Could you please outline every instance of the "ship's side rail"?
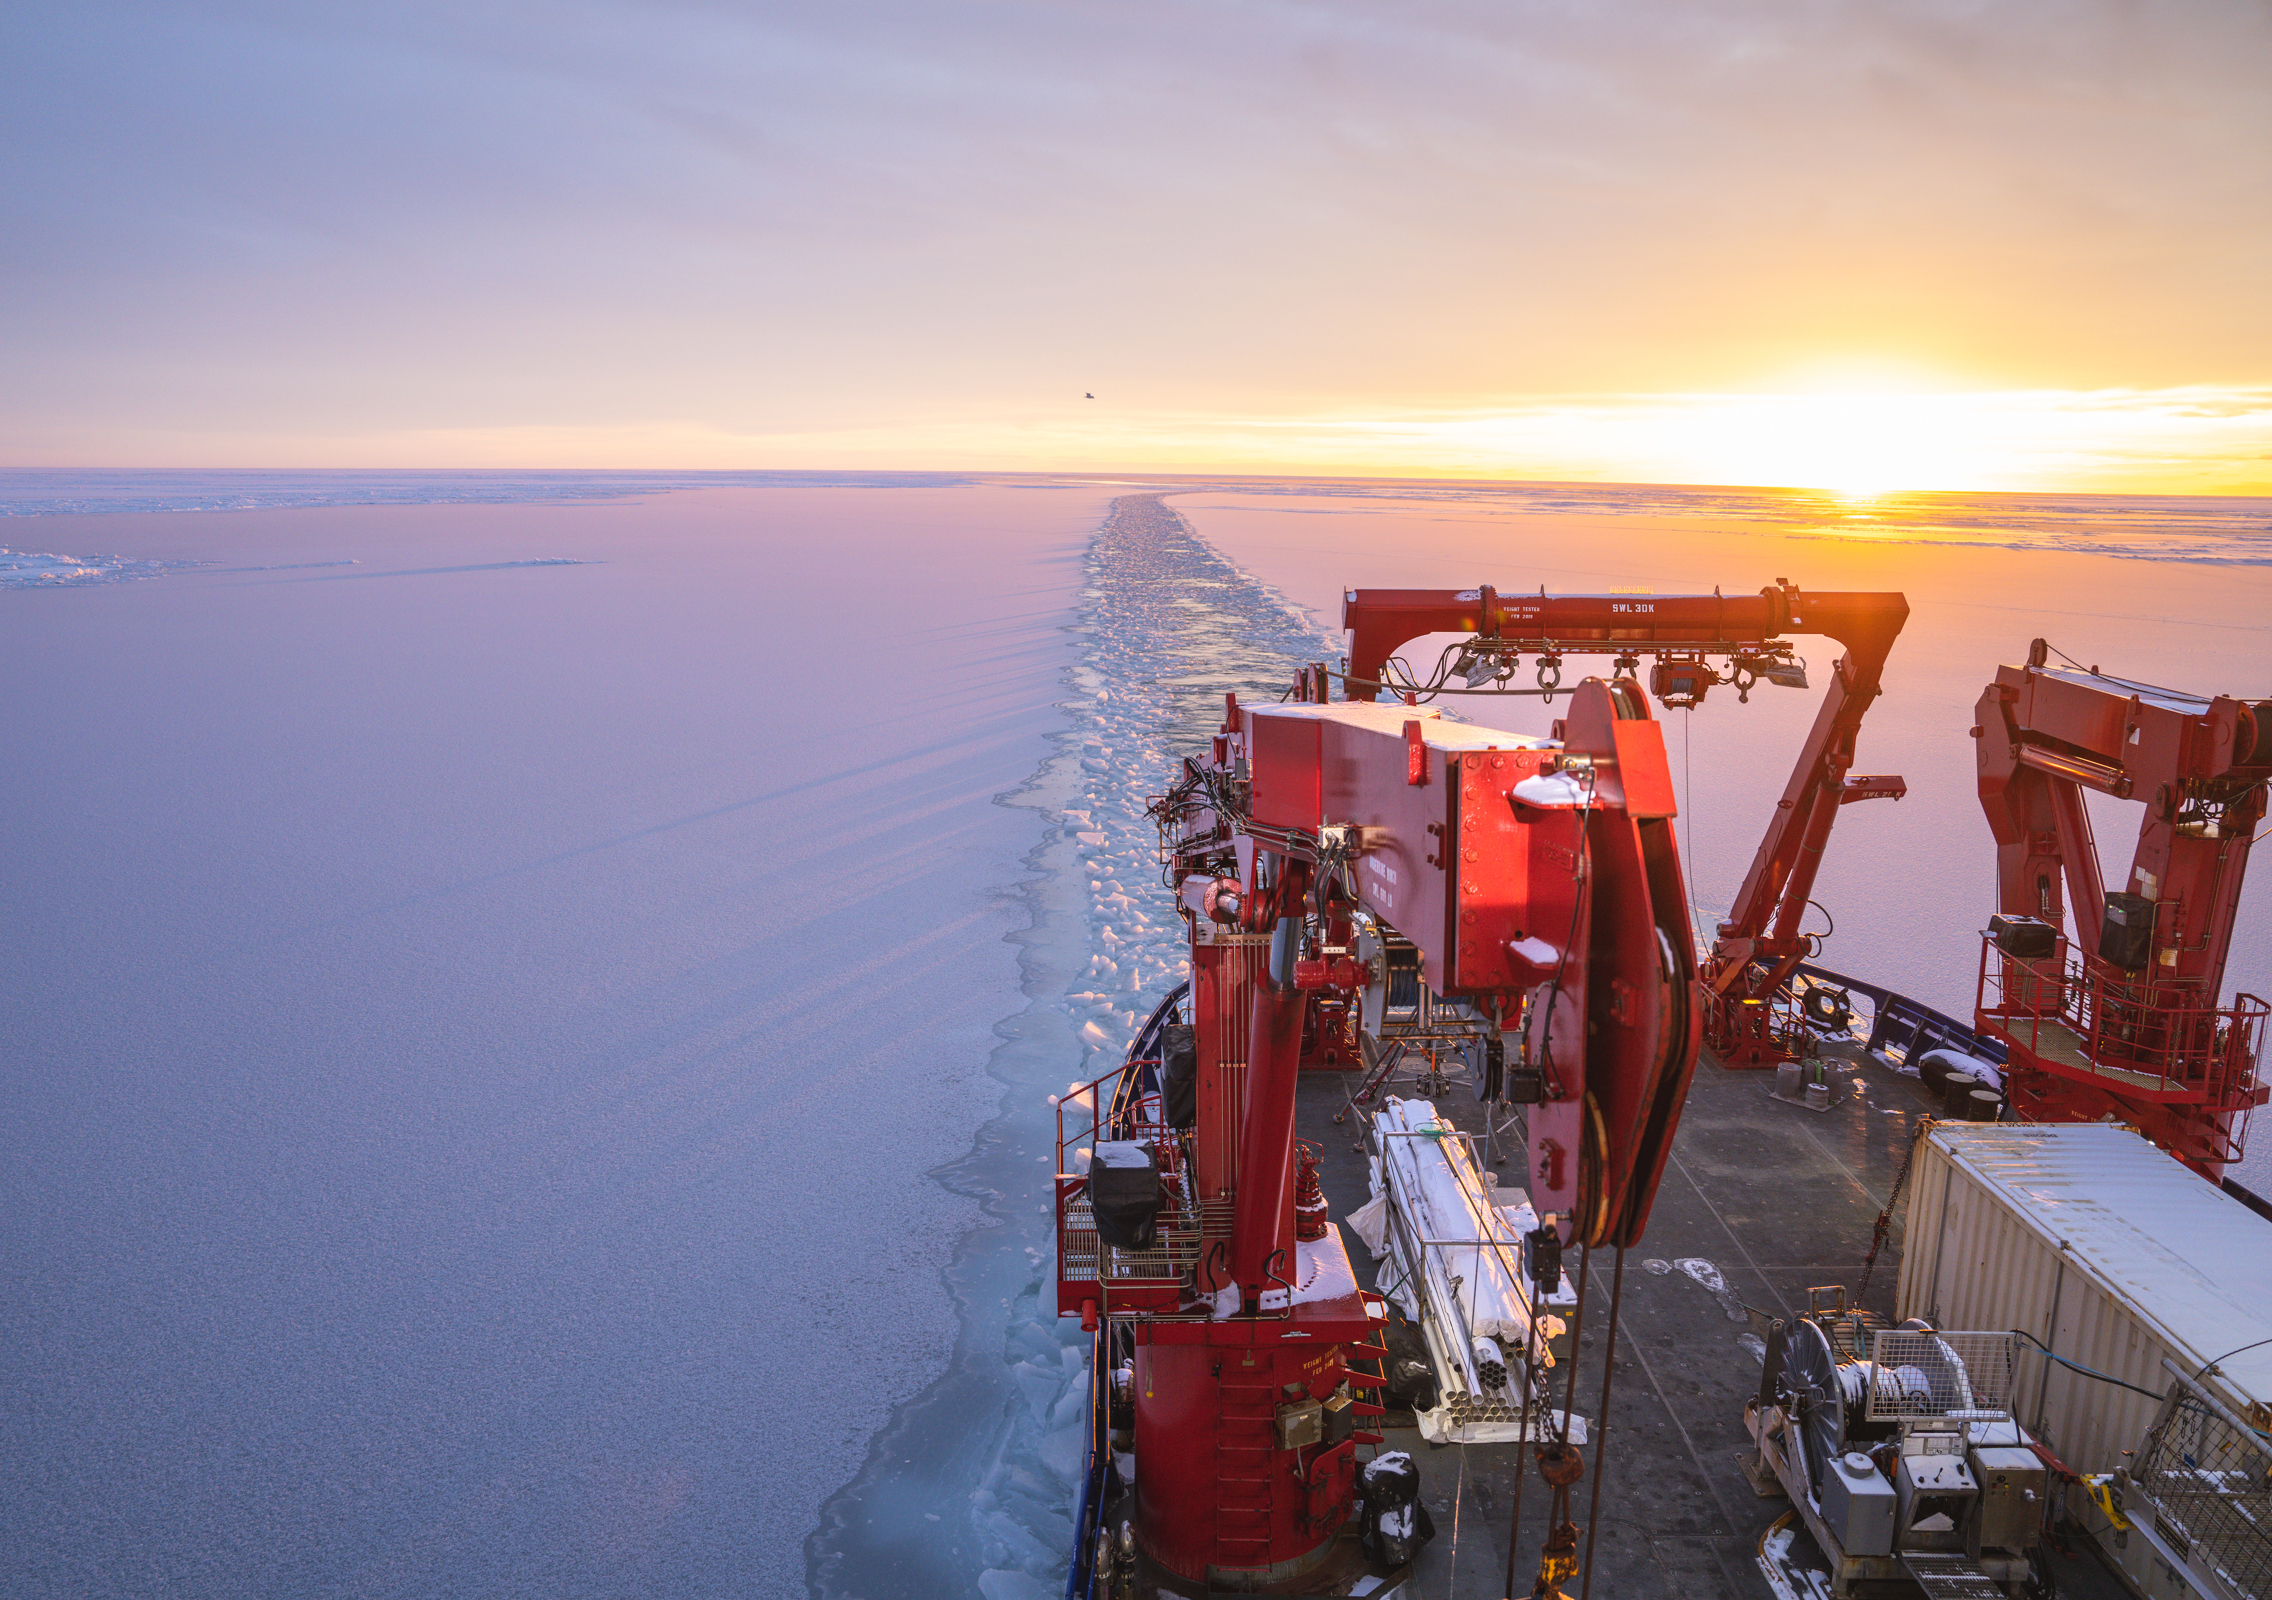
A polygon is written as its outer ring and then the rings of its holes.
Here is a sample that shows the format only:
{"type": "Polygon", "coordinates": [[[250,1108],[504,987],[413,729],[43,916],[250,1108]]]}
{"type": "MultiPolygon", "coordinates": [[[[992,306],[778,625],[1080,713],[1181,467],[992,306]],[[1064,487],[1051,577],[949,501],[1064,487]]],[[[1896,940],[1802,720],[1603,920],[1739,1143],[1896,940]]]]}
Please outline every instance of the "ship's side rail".
{"type": "Polygon", "coordinates": [[[1161,1029],[1176,1017],[1188,989],[1181,984],[1164,998],[1132,1043],[1124,1063],[1084,1085],[1077,1084],[1055,1100],[1057,1131],[1055,1200],[1059,1314],[1092,1318],[1139,1311],[1154,1316],[1207,1315],[1183,1305],[1197,1269],[1214,1251],[1227,1254],[1234,1220],[1231,1200],[1203,1201],[1193,1193],[1188,1138],[1164,1122],[1157,1075],[1161,1029]],[[1132,1140],[1151,1145],[1159,1165],[1163,1193],[1153,1247],[1138,1250],[1106,1245],[1097,1235],[1082,1152],[1102,1140],[1132,1140]]]}
{"type": "MultiPolygon", "coordinates": [[[[1184,1288],[1208,1253],[1219,1247],[1227,1254],[1234,1211],[1230,1201],[1207,1202],[1160,1213],[1154,1248],[1138,1251],[1100,1244],[1082,1175],[1061,1175],[1058,1190],[1059,1314],[1083,1312],[1083,1300],[1095,1300],[1097,1316],[1139,1310],[1154,1312],[1177,1310],[1184,1288]]],[[[1139,1123],[1133,1137],[1150,1137],[1161,1130],[1139,1123]]]]}
{"type": "Polygon", "coordinates": [[[1859,993],[1871,1002],[1871,1015],[1864,1045],[1870,1052],[1896,1065],[1914,1065],[1928,1050],[1947,1049],[2001,1063],[2007,1059],[2007,1047],[2003,1040],[1983,1034],[1969,1025],[1886,987],[1851,977],[1809,962],[1800,966],[1797,975],[1811,989],[1818,986],[1829,989],[1844,1002],[1859,993]]]}
{"type": "Polygon", "coordinates": [[[2272,1444],[2166,1358],[2163,1364],[2174,1380],[2145,1444],[2122,1474],[2122,1507],[2132,1526],[2141,1530],[2201,1593],[2212,1596],[2272,1600],[2272,1444]]]}
{"type": "Polygon", "coordinates": [[[1093,1334],[1088,1369],[1088,1389],[1082,1477],[1074,1501],[1074,1532],[1063,1600],[1091,1600],[1097,1563],[1092,1557],[1099,1533],[1109,1460],[1105,1444],[1109,1431],[1111,1324],[1100,1322],[1093,1334]]]}
{"type": "MultiPolygon", "coordinates": [[[[1097,1566],[1092,1557],[1099,1535],[1109,1464],[1108,1439],[1111,1372],[1116,1363],[1116,1324],[1100,1316],[1094,1329],[1090,1363],[1084,1464],[1074,1510],[1074,1536],[1065,1589],[1065,1600],[1092,1600],[1097,1566]]],[[[1188,992],[1188,984],[1177,986],[1164,996],[1134,1040],[1121,1066],[1088,1085],[1089,1135],[1092,1144],[1101,1130],[1125,1130],[1148,1092],[1156,1095],[1160,1035],[1165,1024],[1176,1018],[1188,992]],[[1094,1116],[1104,1084],[1112,1084],[1102,1117],[1094,1116]]],[[[1066,1101],[1058,1103],[1058,1247],[1062,1273],[1068,1239],[1066,1208],[1066,1101]]],[[[1091,1218],[1086,1243],[1092,1263],[1097,1247],[1091,1218]]],[[[1080,1307],[1065,1308],[1060,1277],[1060,1315],[1080,1307]]]]}

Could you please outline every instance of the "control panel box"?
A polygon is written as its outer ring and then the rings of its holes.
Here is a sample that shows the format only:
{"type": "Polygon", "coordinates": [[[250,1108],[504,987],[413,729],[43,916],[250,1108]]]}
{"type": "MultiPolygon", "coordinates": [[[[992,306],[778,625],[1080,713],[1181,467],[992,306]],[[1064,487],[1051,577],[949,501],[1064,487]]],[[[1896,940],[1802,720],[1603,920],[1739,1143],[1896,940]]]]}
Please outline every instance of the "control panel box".
{"type": "Polygon", "coordinates": [[[1990,1447],[1971,1450],[1969,1463],[1980,1497],[1979,1546],[1983,1549],[2026,1551],[2036,1543],[2040,1533],[2049,1478],[2042,1459],[2030,1448],[1990,1447]]]}
{"type": "Polygon", "coordinates": [[[1918,1454],[1899,1457],[1895,1479],[1897,1503],[1897,1548],[1904,1552],[1964,1552],[1979,1490],[1963,1457],[1951,1454],[1918,1454]]]}
{"type": "Polygon", "coordinates": [[[1895,1490],[1867,1455],[1851,1452],[1832,1457],[1822,1485],[1822,1515],[1848,1557],[1888,1556],[1892,1553],[1897,1509],[1895,1490]]]}

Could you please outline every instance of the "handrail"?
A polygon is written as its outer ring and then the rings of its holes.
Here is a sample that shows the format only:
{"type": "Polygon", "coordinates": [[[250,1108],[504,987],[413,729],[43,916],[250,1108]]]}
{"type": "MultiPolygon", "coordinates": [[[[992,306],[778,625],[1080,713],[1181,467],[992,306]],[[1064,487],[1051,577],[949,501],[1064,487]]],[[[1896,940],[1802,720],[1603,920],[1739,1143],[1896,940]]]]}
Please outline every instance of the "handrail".
{"type": "Polygon", "coordinates": [[[1801,963],[1795,975],[1869,997],[1873,1008],[1872,1027],[1864,1049],[1881,1055],[1898,1046],[1905,1061],[1914,1059],[1923,1049],[1952,1048],[2002,1064],[2009,1053],[2006,1043],[1956,1018],[1884,986],[1812,963],[1801,963]],[[1905,1042],[1896,1042],[1894,1034],[1906,1035],[1905,1042]]]}
{"type": "Polygon", "coordinates": [[[1986,933],[1982,937],[1977,996],[1980,1017],[2041,1060],[2073,1070],[2076,1064],[2045,1052],[2045,1027],[2053,1025],[2070,1033],[2088,1071],[2155,1080],[2150,1092],[2196,1096],[2214,1107],[2237,1106],[2246,1098],[2267,1009],[2265,1002],[2244,994],[2227,1004],[2193,986],[2109,974],[2077,956],[2062,933],[2049,956],[2025,959],[2001,951],[1986,933]]]}
{"type": "MultiPolygon", "coordinates": [[[[1085,1465],[1075,1508],[1073,1543],[1063,1600],[1095,1600],[1093,1550],[1101,1513],[1104,1478],[1108,1465],[1109,1374],[1112,1320],[1100,1316],[1092,1343],[1085,1465]]],[[[1145,1089],[1142,1070],[1148,1059],[1156,1063],[1158,1035],[1190,988],[1187,983],[1177,985],[1165,995],[1137,1034],[1120,1066],[1085,1085],[1092,1114],[1092,1136],[1107,1127],[1125,1128],[1134,1109],[1130,1091],[1140,1098],[1145,1089]],[[1109,1077],[1118,1079],[1109,1112],[1098,1114],[1097,1091],[1109,1077]]],[[[1065,1173],[1064,1100],[1058,1100],[1058,1172],[1061,1180],[1072,1175],[1065,1173]]],[[[1061,1186],[1057,1203],[1059,1246],[1062,1250],[1065,1192],[1061,1186]]],[[[1098,1283],[1102,1294],[1105,1280],[1101,1258],[1098,1283]]]]}
{"type": "Polygon", "coordinates": [[[1089,1404],[1085,1432],[1085,1467],[1076,1499],[1072,1551],[1063,1600],[1093,1600],[1095,1571],[1091,1556],[1101,1516],[1101,1495],[1109,1458],[1103,1446],[1109,1430],[1099,1425],[1106,1420],[1110,1323],[1100,1320],[1092,1341],[1089,1404]]]}

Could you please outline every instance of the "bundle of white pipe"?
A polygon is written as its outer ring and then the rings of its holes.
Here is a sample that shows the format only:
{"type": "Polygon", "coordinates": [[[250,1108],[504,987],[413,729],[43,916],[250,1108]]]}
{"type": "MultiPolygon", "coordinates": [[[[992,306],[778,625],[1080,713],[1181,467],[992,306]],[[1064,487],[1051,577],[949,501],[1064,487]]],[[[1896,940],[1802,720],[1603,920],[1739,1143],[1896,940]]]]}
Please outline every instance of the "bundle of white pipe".
{"type": "MultiPolygon", "coordinates": [[[[1463,1357],[1472,1393],[1499,1386],[1484,1384],[1474,1352],[1477,1340],[1496,1339],[1509,1354],[1526,1350],[1532,1329],[1531,1306],[1521,1278],[1521,1242],[1475,1164],[1469,1145],[1438,1117],[1432,1102],[1391,1098],[1376,1116],[1385,1182],[1414,1239],[1458,1242],[1420,1245],[1420,1263],[1402,1262],[1404,1240],[1392,1229],[1389,1239],[1406,1271],[1417,1270],[1438,1313],[1452,1312],[1464,1323],[1463,1335],[1445,1341],[1463,1357]]],[[[1544,1367],[1553,1365],[1544,1340],[1563,1331],[1560,1318],[1541,1316],[1536,1357],[1544,1367]]]]}

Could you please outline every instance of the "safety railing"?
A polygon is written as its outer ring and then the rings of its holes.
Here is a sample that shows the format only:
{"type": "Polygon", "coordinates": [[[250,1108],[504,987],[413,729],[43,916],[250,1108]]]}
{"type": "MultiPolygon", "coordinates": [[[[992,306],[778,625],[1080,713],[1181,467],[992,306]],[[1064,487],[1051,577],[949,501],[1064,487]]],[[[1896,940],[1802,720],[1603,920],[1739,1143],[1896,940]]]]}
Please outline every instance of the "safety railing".
{"type": "Polygon", "coordinates": [[[1211,1252],[1217,1254],[1216,1270],[1227,1278],[1233,1207],[1228,1201],[1185,1206],[1173,1194],[1165,1200],[1156,1224],[1156,1245],[1143,1251],[1105,1245],[1097,1237],[1083,1178],[1060,1179],[1058,1200],[1059,1306],[1061,1315],[1083,1311],[1083,1301],[1095,1300],[1098,1314],[1174,1312],[1182,1308],[1182,1291],[1211,1252]]]}
{"type": "Polygon", "coordinates": [[[1231,1200],[1206,1201],[1196,1197],[1186,1140],[1164,1121],[1157,1077],[1159,1035],[1188,991],[1181,985],[1163,1000],[1139,1033],[1122,1065],[1055,1098],[1057,1128],[1055,1198],[1059,1314],[1083,1313],[1093,1303],[1095,1314],[1207,1315],[1184,1306],[1185,1288],[1212,1253],[1226,1272],[1234,1206],[1231,1200]],[[1135,1250],[1105,1244],[1098,1236],[1088,1190],[1087,1155],[1100,1140],[1143,1142],[1151,1147],[1163,1188],[1153,1247],[1135,1250]]]}
{"type": "Polygon", "coordinates": [[[1382,1288],[1396,1295],[1410,1291],[1451,1426],[1521,1420],[1549,1404],[1544,1375],[1554,1361],[1544,1336],[1501,1347],[1508,1359],[1503,1375],[1488,1378],[1478,1364],[1476,1313],[1479,1294],[1510,1300],[1525,1320],[1558,1314],[1535,1300],[1526,1275],[1520,1238],[1509,1224],[1504,1232],[1438,1237],[1414,1216],[1425,1179],[1401,1151],[1417,1152],[1431,1145],[1447,1147],[1445,1168],[1477,1219],[1499,1212],[1493,1187],[1482,1183],[1475,1137],[1440,1120],[1415,1129],[1384,1126],[1385,1115],[1371,1119],[1370,1130],[1387,1200],[1384,1223],[1387,1258],[1380,1275],[1382,1288]]]}
{"type": "Polygon", "coordinates": [[[2223,1108],[2240,1106],[2252,1099],[2261,1037],[2269,1006],[2256,996],[2242,995],[2223,1007],[2198,989],[2153,981],[2149,974],[2114,973],[2079,958],[2062,935],[2050,956],[2026,959],[2000,951],[1991,935],[1983,935],[1977,995],[1979,1019],[1992,1033],[2056,1069],[2121,1076],[2131,1090],[2223,1108]]]}
{"type": "Polygon", "coordinates": [[[1800,997],[1803,1007],[1814,989],[1827,989],[1848,1018],[1843,1025],[1809,1022],[1826,1032],[1862,1038],[1866,1050],[1896,1065],[1907,1064],[1913,1072],[1923,1055],[1935,1049],[1952,1050],[2001,1063],[2007,1051],[2003,1040],[1980,1034],[1974,1027],[1911,998],[1867,980],[1851,977],[1812,963],[1802,963],[1796,977],[1806,981],[1807,994],[1800,997]],[[1869,1003],[1866,1029],[1854,1014],[1853,1001],[1858,995],[1869,1003]]]}
{"type": "Polygon", "coordinates": [[[2122,1509],[2134,1524],[2145,1526],[2176,1560],[2197,1592],[2272,1600],[2272,1444],[2169,1361],[2163,1361],[2174,1380],[2160,1414],[2126,1474],[2122,1509]]]}

